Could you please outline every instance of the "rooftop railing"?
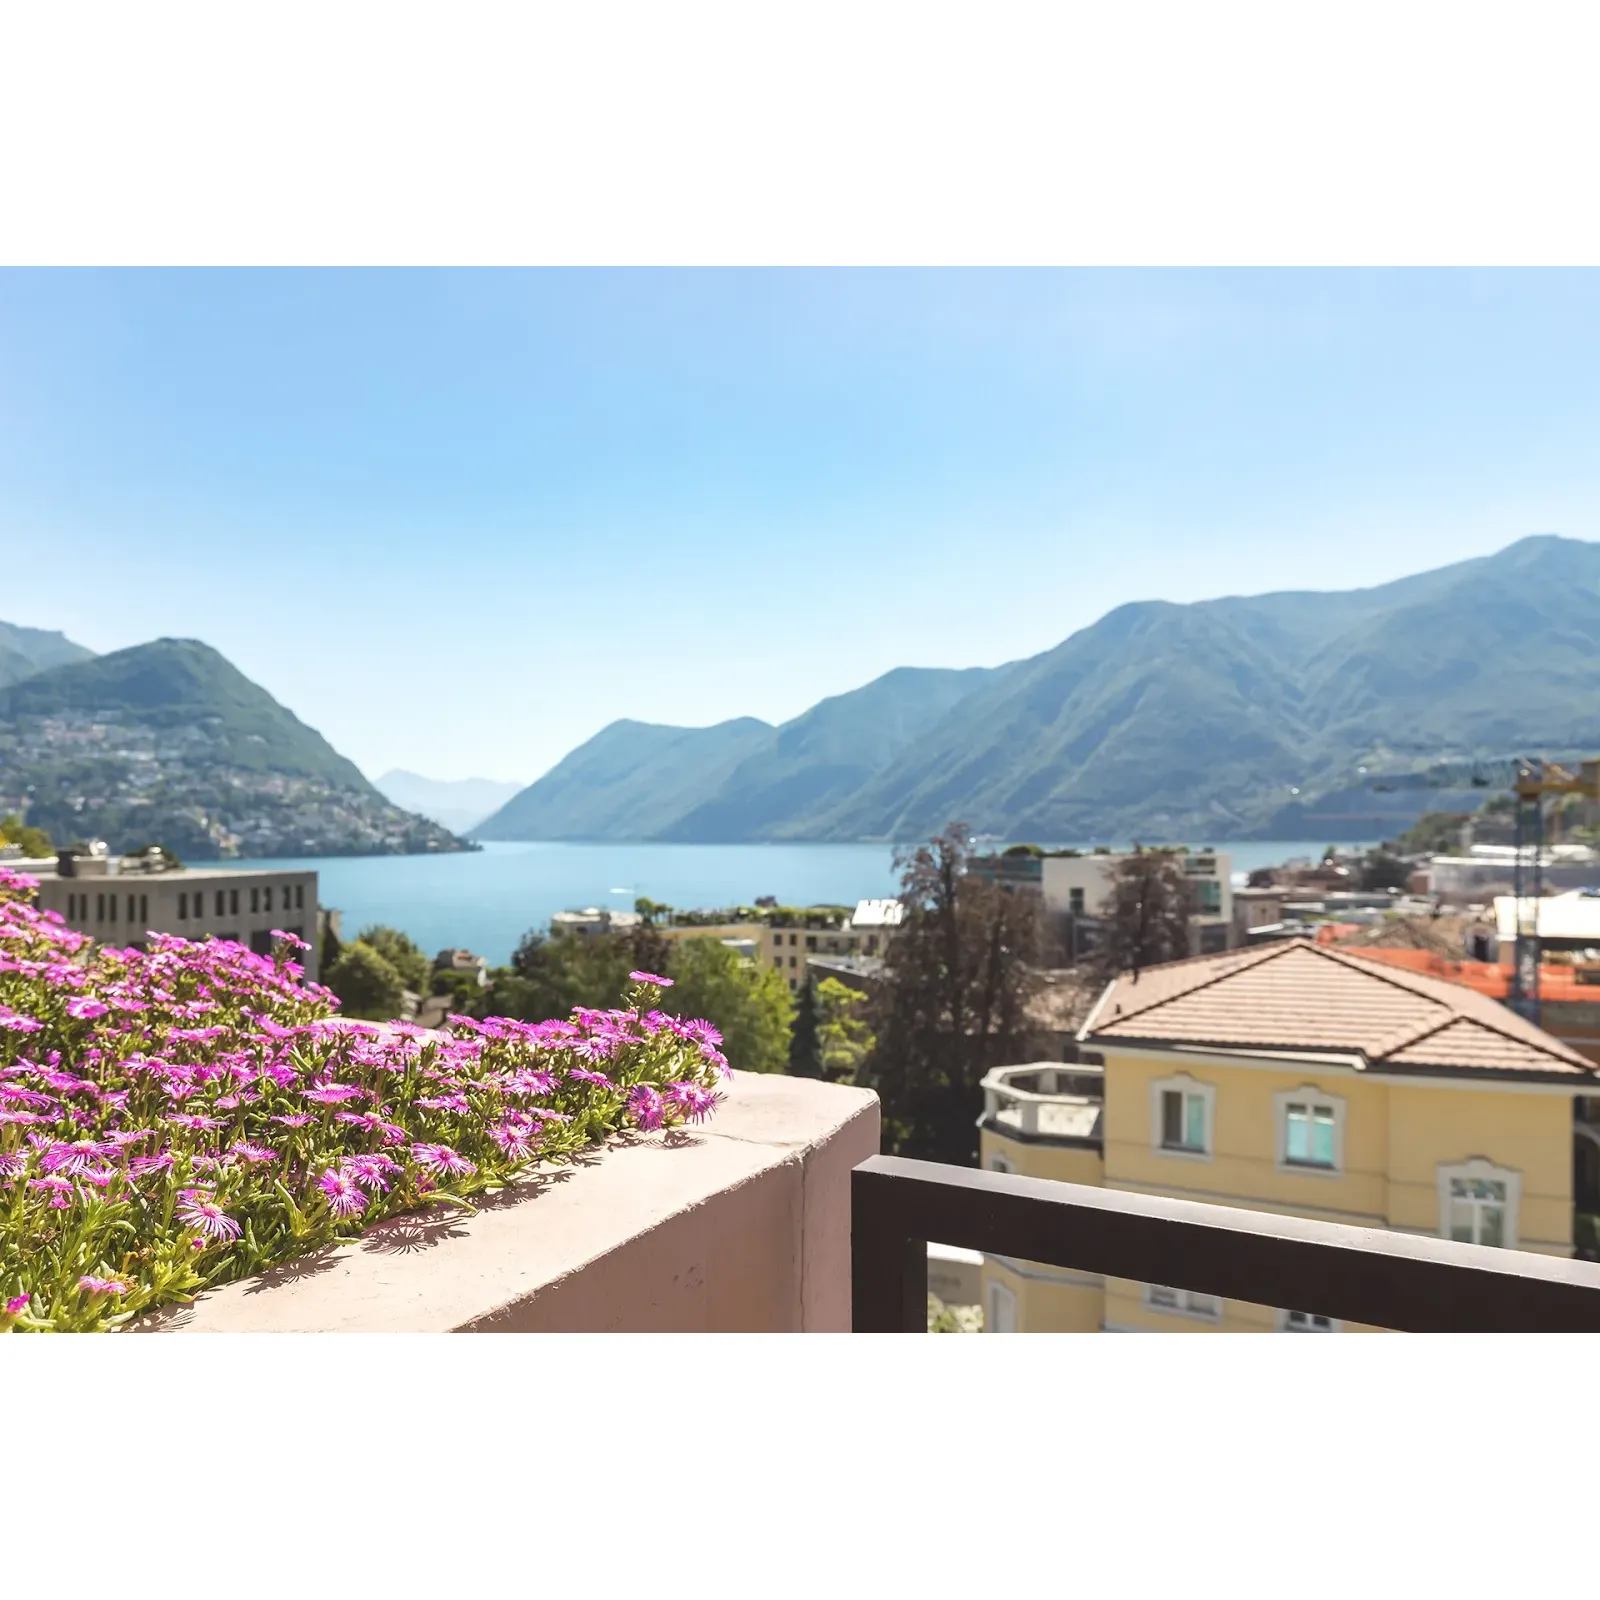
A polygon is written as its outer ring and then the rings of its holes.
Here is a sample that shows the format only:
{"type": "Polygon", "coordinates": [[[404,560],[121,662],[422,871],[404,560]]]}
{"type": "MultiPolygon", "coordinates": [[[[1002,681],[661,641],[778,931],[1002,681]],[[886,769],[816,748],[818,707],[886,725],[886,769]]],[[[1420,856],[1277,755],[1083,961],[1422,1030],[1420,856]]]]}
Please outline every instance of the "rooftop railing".
{"type": "Polygon", "coordinates": [[[1020,1259],[1406,1332],[1600,1332],[1600,1265],[1548,1256],[898,1158],[874,1155],[852,1172],[852,1283],[854,1332],[915,1332],[927,1328],[927,1241],[1020,1259]]]}

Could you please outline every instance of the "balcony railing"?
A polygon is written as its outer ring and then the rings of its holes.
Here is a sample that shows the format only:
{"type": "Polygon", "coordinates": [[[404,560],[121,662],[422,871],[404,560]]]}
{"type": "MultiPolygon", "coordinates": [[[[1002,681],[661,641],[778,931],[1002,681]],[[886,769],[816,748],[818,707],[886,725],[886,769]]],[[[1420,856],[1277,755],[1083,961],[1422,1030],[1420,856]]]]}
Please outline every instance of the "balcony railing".
{"type": "Polygon", "coordinates": [[[1011,1136],[1026,1139],[1092,1140],[1097,1137],[1103,1102],[1103,1068],[1087,1064],[1037,1063],[993,1069],[982,1081],[986,1107],[981,1122],[1011,1136]]]}
{"type": "Polygon", "coordinates": [[[1528,1253],[884,1156],[873,1156],[852,1173],[852,1321],[856,1332],[914,1332],[927,1328],[927,1241],[1068,1268],[1408,1332],[1600,1332],[1600,1265],[1528,1253]]]}

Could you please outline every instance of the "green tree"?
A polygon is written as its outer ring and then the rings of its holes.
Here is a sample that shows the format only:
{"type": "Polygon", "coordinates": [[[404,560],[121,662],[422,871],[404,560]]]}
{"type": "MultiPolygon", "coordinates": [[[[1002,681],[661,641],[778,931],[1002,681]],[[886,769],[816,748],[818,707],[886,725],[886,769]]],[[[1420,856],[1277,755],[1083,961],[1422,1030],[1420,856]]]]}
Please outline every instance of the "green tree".
{"type": "Polygon", "coordinates": [[[418,946],[404,932],[382,925],[371,925],[360,932],[357,942],[366,945],[375,951],[398,973],[405,988],[420,995],[429,992],[431,964],[418,946]]]}
{"type": "Polygon", "coordinates": [[[821,1076],[832,1082],[855,1083],[863,1063],[871,1053],[875,1040],[865,1014],[868,1004],[867,996],[836,979],[827,978],[816,988],[816,1005],[819,1016],[817,1031],[821,1076]]]}
{"type": "Polygon", "coordinates": [[[791,1033],[788,1070],[789,1075],[810,1078],[819,1078],[823,1075],[818,1034],[818,1006],[813,984],[808,980],[801,993],[791,1033]]]}
{"type": "Polygon", "coordinates": [[[968,873],[972,852],[968,828],[957,823],[901,860],[903,918],[885,956],[884,982],[874,1004],[876,1043],[857,1078],[878,1092],[883,1108],[885,1146],[894,1153],[966,1165],[976,1162],[982,1078],[994,1066],[1032,1059],[1036,1048],[1027,1008],[1039,981],[1035,966],[1040,945],[1039,898],[968,873]]]}
{"type": "Polygon", "coordinates": [[[16,845],[26,857],[40,859],[48,857],[55,852],[50,835],[43,829],[26,825],[18,814],[12,813],[0,818],[0,844],[16,845]]]}
{"type": "Polygon", "coordinates": [[[723,1033],[723,1051],[732,1067],[741,1071],[782,1073],[788,1061],[794,1004],[783,978],[777,972],[740,956],[736,950],[714,938],[690,938],[674,944],[669,965],[674,987],[667,991],[661,1007],[680,1017],[706,1019],[723,1033]]]}
{"type": "Polygon", "coordinates": [[[403,1002],[402,993],[406,985],[399,971],[374,947],[362,939],[344,947],[330,969],[322,974],[323,982],[340,998],[342,1015],[376,1021],[388,1021],[400,1016],[403,1002]]]}
{"type": "Polygon", "coordinates": [[[1404,889],[1409,881],[1411,868],[1406,863],[1387,851],[1379,849],[1368,853],[1361,870],[1360,886],[1363,891],[1371,892],[1392,889],[1404,889]]]}
{"type": "Polygon", "coordinates": [[[1101,922],[1101,939],[1087,961],[1091,977],[1102,982],[1120,974],[1184,958],[1189,954],[1189,918],[1196,908],[1192,886],[1183,873],[1181,858],[1174,850],[1146,849],[1138,846],[1114,866],[1101,922]]]}

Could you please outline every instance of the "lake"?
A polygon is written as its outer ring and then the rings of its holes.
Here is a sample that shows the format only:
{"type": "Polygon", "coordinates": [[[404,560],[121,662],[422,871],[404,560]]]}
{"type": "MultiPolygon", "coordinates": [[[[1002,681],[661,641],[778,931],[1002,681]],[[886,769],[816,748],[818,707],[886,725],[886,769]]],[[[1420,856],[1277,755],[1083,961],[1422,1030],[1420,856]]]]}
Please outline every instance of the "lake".
{"type": "MultiPolygon", "coordinates": [[[[403,929],[429,956],[446,947],[467,947],[494,965],[505,963],[525,931],[546,925],[553,912],[595,906],[629,910],[640,895],[681,908],[750,904],[768,894],[787,904],[852,904],[858,899],[891,896],[898,887],[891,846],[870,844],[767,844],[707,845],[520,842],[486,844],[480,852],[445,855],[308,858],[236,863],[241,866],[314,869],[319,875],[319,903],[340,910],[346,939],[373,922],[403,929]]],[[[1320,857],[1325,842],[1215,844],[1229,854],[1236,874],[1298,856],[1320,857]]]]}

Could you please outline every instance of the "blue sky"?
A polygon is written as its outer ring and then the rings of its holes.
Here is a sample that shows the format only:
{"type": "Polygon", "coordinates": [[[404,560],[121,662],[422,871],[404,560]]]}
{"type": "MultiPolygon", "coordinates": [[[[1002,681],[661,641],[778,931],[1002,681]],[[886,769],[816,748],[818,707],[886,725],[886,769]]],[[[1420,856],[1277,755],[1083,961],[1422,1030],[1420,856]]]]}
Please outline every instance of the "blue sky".
{"type": "Polygon", "coordinates": [[[374,776],[395,765],[442,777],[533,778],[614,717],[701,724],[747,713],[778,721],[897,665],[989,665],[1047,648],[1126,600],[1358,586],[1496,549],[1530,532],[1600,533],[1600,273],[1523,271],[629,271],[0,272],[0,619],[55,628],[100,651],[172,634],[210,642],[374,776]]]}

